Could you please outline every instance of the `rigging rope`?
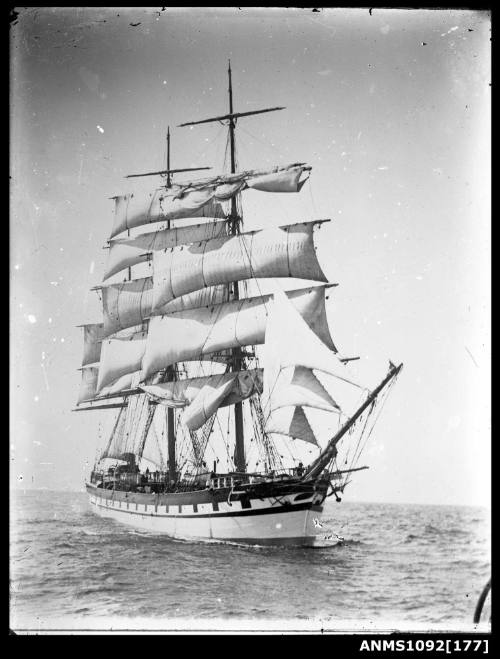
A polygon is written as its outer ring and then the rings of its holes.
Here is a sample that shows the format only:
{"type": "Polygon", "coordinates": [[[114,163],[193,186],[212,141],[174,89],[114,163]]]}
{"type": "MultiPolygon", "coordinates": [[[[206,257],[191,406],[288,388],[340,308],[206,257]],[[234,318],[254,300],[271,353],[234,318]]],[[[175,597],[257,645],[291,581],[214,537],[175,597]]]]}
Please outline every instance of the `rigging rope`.
{"type": "Polygon", "coordinates": [[[247,134],[248,136],[257,141],[267,148],[272,152],[277,154],[285,160],[289,157],[282,153],[275,145],[269,144],[257,137],[244,128],[240,126],[239,130],[247,134]]]}
{"type": "MultiPolygon", "coordinates": [[[[369,407],[367,416],[358,440],[359,451],[356,449],[353,456],[349,470],[356,466],[362,453],[364,450],[384,407],[391,389],[397,379],[397,374],[389,383],[379,400],[375,399],[369,407]],[[378,412],[374,418],[365,440],[364,441],[362,447],[360,444],[368,424],[368,420],[371,418],[372,414],[378,406],[378,412]]],[[[344,481],[343,486],[347,485],[348,474],[346,474],[344,481]]]]}

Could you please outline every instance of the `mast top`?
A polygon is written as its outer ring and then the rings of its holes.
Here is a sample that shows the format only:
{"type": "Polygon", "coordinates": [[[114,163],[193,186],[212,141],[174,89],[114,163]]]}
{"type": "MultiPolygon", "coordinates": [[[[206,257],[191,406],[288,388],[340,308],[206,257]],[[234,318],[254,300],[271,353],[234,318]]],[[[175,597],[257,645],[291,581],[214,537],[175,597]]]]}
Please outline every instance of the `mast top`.
{"type": "Polygon", "coordinates": [[[249,116],[286,109],[284,106],[279,106],[252,111],[235,113],[233,112],[232,93],[232,86],[231,67],[230,60],[228,60],[229,96],[229,113],[227,114],[210,118],[196,121],[182,123],[177,127],[182,127],[201,124],[204,123],[217,122],[215,121],[221,122],[228,119],[231,125],[233,125],[233,121],[241,117],[249,116]]]}
{"type": "Polygon", "coordinates": [[[170,187],[171,185],[171,174],[172,174],[190,171],[198,171],[211,169],[211,167],[183,168],[170,169],[170,128],[168,124],[167,129],[167,165],[166,169],[157,171],[138,174],[134,174],[125,176],[125,178],[139,177],[157,175],[167,176],[167,186],[170,187]]]}

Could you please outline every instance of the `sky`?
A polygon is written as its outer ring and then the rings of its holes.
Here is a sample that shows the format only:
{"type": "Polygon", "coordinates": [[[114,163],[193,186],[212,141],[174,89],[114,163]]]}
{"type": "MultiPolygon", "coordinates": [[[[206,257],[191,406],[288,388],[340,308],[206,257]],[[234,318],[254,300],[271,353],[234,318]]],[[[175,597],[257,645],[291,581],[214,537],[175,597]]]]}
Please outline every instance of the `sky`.
{"type": "Polygon", "coordinates": [[[372,383],[385,375],[389,359],[405,364],[363,457],[371,469],[359,473],[346,491],[346,500],[447,504],[490,505],[490,91],[490,14],[468,10],[296,9],[160,8],[32,8],[22,9],[11,28],[10,149],[11,162],[10,233],[10,474],[12,487],[81,489],[110,421],[105,412],[75,413],[82,345],[81,323],[100,321],[98,296],[88,289],[100,283],[113,213],[112,196],[130,191],[125,175],[159,169],[164,165],[166,126],[172,131],[172,166],[179,167],[209,166],[219,173],[223,164],[227,133],[220,123],[181,129],[178,124],[227,112],[227,62],[231,61],[236,112],[284,105],[287,110],[239,120],[237,131],[238,164],[243,170],[305,161],[313,167],[311,178],[297,196],[249,192],[243,197],[245,230],[321,218],[332,219],[322,227],[317,255],[329,280],[340,283],[331,296],[328,317],[332,336],[343,354],[360,355],[359,367],[372,383]]]}

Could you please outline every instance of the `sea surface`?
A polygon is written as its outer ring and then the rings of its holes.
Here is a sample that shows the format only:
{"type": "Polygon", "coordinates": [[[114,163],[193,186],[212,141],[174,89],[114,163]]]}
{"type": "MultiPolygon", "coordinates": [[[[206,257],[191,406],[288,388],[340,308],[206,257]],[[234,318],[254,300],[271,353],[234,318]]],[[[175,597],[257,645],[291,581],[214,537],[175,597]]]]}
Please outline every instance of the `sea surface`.
{"type": "MultiPolygon", "coordinates": [[[[490,512],[484,508],[472,507],[362,503],[328,501],[322,521],[330,539],[320,548],[276,548],[178,541],[141,531],[98,516],[91,509],[85,493],[38,491],[15,492],[11,496],[10,537],[10,627],[17,631],[138,629],[169,630],[197,629],[288,630],[473,630],[472,621],[477,600],[490,575],[490,512]]],[[[489,630],[490,599],[488,595],[479,630],[489,630]]]]}

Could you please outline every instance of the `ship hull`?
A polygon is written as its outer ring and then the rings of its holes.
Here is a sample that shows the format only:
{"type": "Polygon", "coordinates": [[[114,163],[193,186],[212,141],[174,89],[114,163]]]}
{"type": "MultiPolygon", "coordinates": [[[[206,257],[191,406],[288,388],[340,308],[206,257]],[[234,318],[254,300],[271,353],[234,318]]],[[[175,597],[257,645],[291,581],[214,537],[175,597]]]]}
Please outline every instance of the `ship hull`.
{"type": "Polygon", "coordinates": [[[92,508],[100,515],[137,528],[179,539],[201,541],[213,541],[263,545],[316,546],[322,537],[318,534],[320,517],[323,509],[322,502],[324,497],[314,492],[280,494],[279,496],[241,497],[235,496],[233,501],[230,490],[211,491],[203,490],[185,493],[153,494],[107,490],[87,484],[87,490],[92,508]]]}

